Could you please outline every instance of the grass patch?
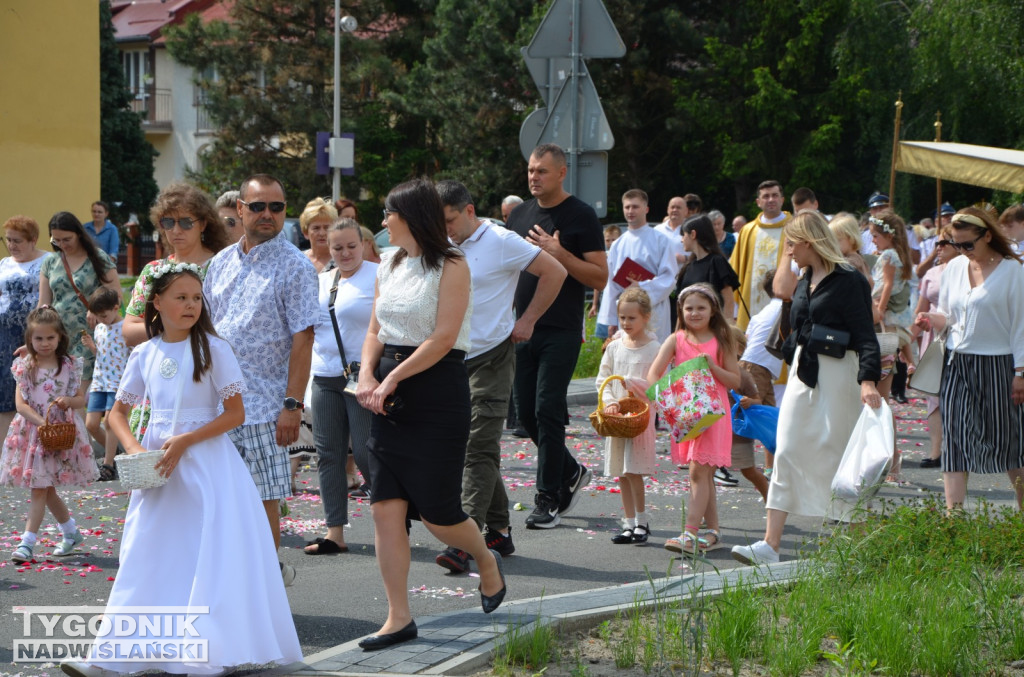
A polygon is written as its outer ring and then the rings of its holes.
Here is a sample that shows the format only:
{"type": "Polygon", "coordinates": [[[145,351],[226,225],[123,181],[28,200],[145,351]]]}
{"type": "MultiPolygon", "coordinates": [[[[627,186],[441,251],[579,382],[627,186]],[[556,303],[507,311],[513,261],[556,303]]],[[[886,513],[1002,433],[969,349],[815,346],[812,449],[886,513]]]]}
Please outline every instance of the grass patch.
{"type": "Polygon", "coordinates": [[[916,675],[1021,675],[1018,663],[1024,656],[1024,520],[1019,511],[982,504],[978,510],[948,516],[938,497],[911,504],[887,504],[862,527],[841,529],[821,542],[819,550],[807,559],[813,573],[786,587],[753,589],[740,585],[727,588],[714,599],[673,593],[672,600],[645,611],[639,603],[565,648],[560,645],[548,666],[532,663],[532,674],[543,669],[547,675],[594,674],[600,664],[623,675],[719,674],[772,676],[884,674],[893,677],[916,675]],[[576,672],[560,668],[564,662],[576,672]]]}
{"type": "Polygon", "coordinates": [[[586,340],[581,346],[575,370],[573,374],[573,379],[586,378],[596,378],[599,370],[602,354],[603,339],[597,338],[594,334],[596,327],[596,319],[587,317],[585,321],[585,329],[586,340]]]}

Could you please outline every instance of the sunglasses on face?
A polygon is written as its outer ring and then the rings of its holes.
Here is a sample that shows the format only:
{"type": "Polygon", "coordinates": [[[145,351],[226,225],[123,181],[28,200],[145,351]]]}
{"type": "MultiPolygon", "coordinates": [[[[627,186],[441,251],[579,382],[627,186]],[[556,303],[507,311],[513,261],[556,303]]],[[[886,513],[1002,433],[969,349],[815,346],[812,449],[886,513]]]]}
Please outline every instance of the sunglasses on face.
{"type": "Polygon", "coordinates": [[[223,217],[223,221],[226,226],[230,228],[236,227],[237,220],[233,217],[223,217]]]}
{"type": "Polygon", "coordinates": [[[390,214],[396,213],[399,213],[395,210],[384,208],[383,211],[383,216],[384,220],[388,220],[387,219],[390,214]]]}
{"type": "Polygon", "coordinates": [[[975,248],[975,244],[984,237],[984,233],[973,240],[960,243],[953,241],[949,241],[948,244],[958,251],[972,252],[975,248]]]}
{"type": "Polygon", "coordinates": [[[286,203],[282,201],[266,202],[261,201],[255,202],[247,202],[239,199],[238,202],[246,206],[251,213],[255,214],[259,214],[268,209],[274,214],[283,212],[286,206],[286,203]]]}
{"type": "Polygon", "coordinates": [[[949,240],[943,239],[937,241],[936,244],[937,247],[948,246],[952,245],[952,242],[949,240]]]}
{"type": "Polygon", "coordinates": [[[159,219],[158,223],[162,229],[168,231],[174,228],[177,223],[183,231],[191,230],[196,224],[196,220],[188,217],[183,217],[179,219],[175,219],[168,217],[159,219]]]}

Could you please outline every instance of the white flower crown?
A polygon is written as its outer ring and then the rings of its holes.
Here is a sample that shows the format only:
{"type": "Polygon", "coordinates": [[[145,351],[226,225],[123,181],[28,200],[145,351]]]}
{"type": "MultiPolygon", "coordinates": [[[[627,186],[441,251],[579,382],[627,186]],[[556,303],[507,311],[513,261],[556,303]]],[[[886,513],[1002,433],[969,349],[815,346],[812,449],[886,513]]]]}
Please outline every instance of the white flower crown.
{"type": "Polygon", "coordinates": [[[868,220],[869,222],[879,228],[884,232],[890,235],[895,235],[895,229],[889,224],[883,220],[872,216],[868,220]]]}
{"type": "Polygon", "coordinates": [[[152,279],[157,279],[167,274],[175,274],[185,272],[191,272],[201,279],[202,273],[200,266],[194,263],[176,262],[166,261],[151,270],[152,279]]]}

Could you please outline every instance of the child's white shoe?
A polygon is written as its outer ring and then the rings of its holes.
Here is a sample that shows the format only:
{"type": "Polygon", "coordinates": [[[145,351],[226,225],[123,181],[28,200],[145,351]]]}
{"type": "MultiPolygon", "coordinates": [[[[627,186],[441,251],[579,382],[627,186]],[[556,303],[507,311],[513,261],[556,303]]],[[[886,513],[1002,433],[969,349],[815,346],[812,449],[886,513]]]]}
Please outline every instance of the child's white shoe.
{"type": "Polygon", "coordinates": [[[53,549],[52,556],[55,557],[65,557],[71,555],[75,547],[84,542],[85,538],[83,534],[77,528],[71,538],[64,538],[60,544],[53,549]]]}
{"type": "Polygon", "coordinates": [[[33,548],[25,544],[20,544],[15,550],[11,557],[12,562],[23,563],[31,561],[33,557],[33,548]]]}
{"type": "Polygon", "coordinates": [[[60,663],[61,670],[67,675],[74,677],[120,677],[121,673],[90,665],[83,662],[73,662],[69,661],[60,663]]]}

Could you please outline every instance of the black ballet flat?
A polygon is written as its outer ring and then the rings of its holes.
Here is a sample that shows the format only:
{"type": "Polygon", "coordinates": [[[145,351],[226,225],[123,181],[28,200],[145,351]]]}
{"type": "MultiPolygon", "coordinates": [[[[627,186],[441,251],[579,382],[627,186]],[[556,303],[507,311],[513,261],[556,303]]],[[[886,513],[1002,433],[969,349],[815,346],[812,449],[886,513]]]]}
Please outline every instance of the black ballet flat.
{"type": "Polygon", "coordinates": [[[417,638],[418,634],[418,630],[415,621],[410,621],[410,623],[400,630],[392,633],[377,635],[372,635],[361,640],[357,645],[365,651],[374,651],[379,650],[417,638]]]}
{"type": "Polygon", "coordinates": [[[493,596],[488,596],[482,593],[482,582],[479,588],[482,608],[485,614],[491,613],[499,607],[505,597],[507,589],[503,572],[501,555],[496,551],[490,550],[494,557],[498,568],[499,575],[503,584],[501,589],[493,596]]]}

